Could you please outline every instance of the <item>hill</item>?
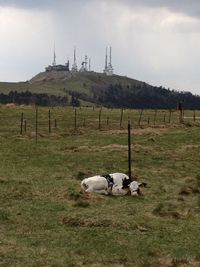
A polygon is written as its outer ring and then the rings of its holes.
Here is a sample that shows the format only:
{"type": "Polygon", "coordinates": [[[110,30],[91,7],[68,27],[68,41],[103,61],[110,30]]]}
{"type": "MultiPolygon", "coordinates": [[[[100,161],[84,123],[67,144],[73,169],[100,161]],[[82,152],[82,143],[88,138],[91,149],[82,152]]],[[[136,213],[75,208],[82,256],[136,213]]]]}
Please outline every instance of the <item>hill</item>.
{"type": "Polygon", "coordinates": [[[199,109],[200,105],[200,96],[193,95],[189,92],[179,92],[161,87],[153,86],[141,81],[118,75],[106,76],[105,74],[93,72],[77,73],[73,73],[65,71],[54,71],[50,72],[42,72],[38,74],[29,81],[17,83],[0,83],[0,103],[13,102],[13,93],[9,97],[10,91],[15,92],[14,99],[18,99],[21,105],[26,97],[31,98],[25,102],[28,104],[35,101],[37,95],[37,104],[46,105],[51,104],[52,101],[44,101],[40,103],[40,96],[47,99],[51,96],[58,97],[58,100],[53,101],[55,105],[58,105],[60,100],[63,103],[75,105],[83,104],[86,105],[100,105],[110,107],[115,107],[119,108],[123,107],[130,108],[175,108],[178,102],[182,102],[184,107],[190,109],[199,109]],[[27,91],[31,93],[25,95],[27,91]],[[9,96],[6,99],[5,95],[9,96]]]}

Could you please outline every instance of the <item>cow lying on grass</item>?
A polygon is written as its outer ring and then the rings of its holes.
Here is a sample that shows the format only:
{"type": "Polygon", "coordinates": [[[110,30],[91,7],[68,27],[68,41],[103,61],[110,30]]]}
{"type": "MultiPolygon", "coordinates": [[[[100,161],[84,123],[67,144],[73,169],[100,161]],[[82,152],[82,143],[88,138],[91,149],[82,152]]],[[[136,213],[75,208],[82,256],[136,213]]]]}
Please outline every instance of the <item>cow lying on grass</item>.
{"type": "Polygon", "coordinates": [[[118,196],[125,195],[129,192],[133,195],[140,195],[140,186],[146,186],[146,184],[144,183],[140,183],[136,181],[132,181],[126,174],[120,173],[114,173],[112,174],[103,175],[101,176],[99,175],[83,179],[81,183],[81,188],[86,192],[90,193],[92,192],[100,194],[109,195],[113,195],[118,196]]]}

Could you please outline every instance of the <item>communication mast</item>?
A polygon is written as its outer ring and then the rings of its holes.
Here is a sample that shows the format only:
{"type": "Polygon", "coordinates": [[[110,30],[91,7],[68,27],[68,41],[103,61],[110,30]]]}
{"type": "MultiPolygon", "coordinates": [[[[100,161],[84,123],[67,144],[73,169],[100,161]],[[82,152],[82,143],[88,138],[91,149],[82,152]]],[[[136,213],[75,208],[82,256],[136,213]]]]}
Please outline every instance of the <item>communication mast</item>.
{"type": "Polygon", "coordinates": [[[54,43],[54,48],[53,61],[52,65],[55,66],[56,66],[56,54],[55,49],[55,45],[54,43]]]}
{"type": "Polygon", "coordinates": [[[74,61],[72,66],[72,70],[73,72],[77,72],[78,70],[77,64],[76,61],[76,47],[74,47],[74,61]]]}
{"type": "Polygon", "coordinates": [[[89,73],[91,70],[91,58],[89,58],[89,73]]]}
{"type": "Polygon", "coordinates": [[[104,72],[107,76],[112,76],[113,74],[112,58],[112,49],[110,45],[110,47],[109,51],[110,49],[109,60],[109,64],[108,61],[107,46],[106,49],[105,63],[105,67],[104,72]]]}

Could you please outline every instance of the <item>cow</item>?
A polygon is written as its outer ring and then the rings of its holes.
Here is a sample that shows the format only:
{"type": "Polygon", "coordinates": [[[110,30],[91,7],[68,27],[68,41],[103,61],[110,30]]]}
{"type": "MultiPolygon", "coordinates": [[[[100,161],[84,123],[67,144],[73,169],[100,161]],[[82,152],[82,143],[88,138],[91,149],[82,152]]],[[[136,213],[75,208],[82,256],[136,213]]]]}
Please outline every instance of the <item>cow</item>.
{"type": "Polygon", "coordinates": [[[136,181],[132,181],[126,174],[120,173],[113,173],[111,174],[101,175],[97,175],[92,177],[86,178],[81,182],[81,187],[85,192],[89,193],[94,192],[99,194],[120,196],[128,194],[129,191],[133,196],[136,195],[140,195],[140,191],[139,187],[142,186],[146,186],[146,184],[144,183],[139,183],[136,181]]]}
{"type": "Polygon", "coordinates": [[[94,192],[95,193],[107,195],[110,193],[112,185],[112,183],[109,183],[109,182],[105,177],[98,175],[87,178],[84,178],[81,183],[81,187],[85,192],[90,193],[94,192]]]}

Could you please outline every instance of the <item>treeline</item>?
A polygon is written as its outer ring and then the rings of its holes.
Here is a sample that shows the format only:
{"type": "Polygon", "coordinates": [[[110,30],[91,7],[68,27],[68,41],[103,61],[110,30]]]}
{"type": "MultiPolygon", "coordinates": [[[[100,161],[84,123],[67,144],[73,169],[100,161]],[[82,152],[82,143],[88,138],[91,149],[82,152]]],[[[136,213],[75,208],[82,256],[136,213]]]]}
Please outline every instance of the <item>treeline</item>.
{"type": "Polygon", "coordinates": [[[5,104],[12,103],[20,105],[22,104],[29,105],[49,106],[66,106],[68,102],[68,100],[67,96],[61,97],[63,96],[59,96],[44,94],[45,93],[40,94],[32,93],[28,91],[24,92],[10,91],[9,94],[5,94],[1,93],[0,96],[0,102],[1,104],[5,104]]]}
{"type": "Polygon", "coordinates": [[[97,85],[93,86],[91,90],[93,94],[94,101],[96,104],[103,105],[108,107],[121,108],[132,108],[161,109],[169,109],[176,108],[178,103],[182,102],[183,108],[188,109],[200,109],[200,96],[196,96],[188,92],[179,92],[161,87],[156,87],[149,85],[145,83],[141,83],[136,85],[135,84],[124,86],[120,84],[111,84],[108,86],[99,86],[97,85]]]}
{"type": "Polygon", "coordinates": [[[40,94],[32,93],[30,91],[22,92],[12,91],[8,94],[0,94],[0,103],[3,104],[11,103],[18,104],[48,106],[64,106],[68,105],[75,106],[81,106],[81,100],[92,104],[115,108],[124,108],[147,109],[172,109],[176,108],[178,103],[182,103],[183,109],[200,109],[200,96],[196,96],[189,92],[180,92],[163,88],[165,87],[155,87],[142,82],[136,84],[134,83],[126,85],[117,84],[103,85],[94,84],[88,92],[79,92],[65,89],[66,96],[61,96],[49,95],[44,93],[40,94]]]}

